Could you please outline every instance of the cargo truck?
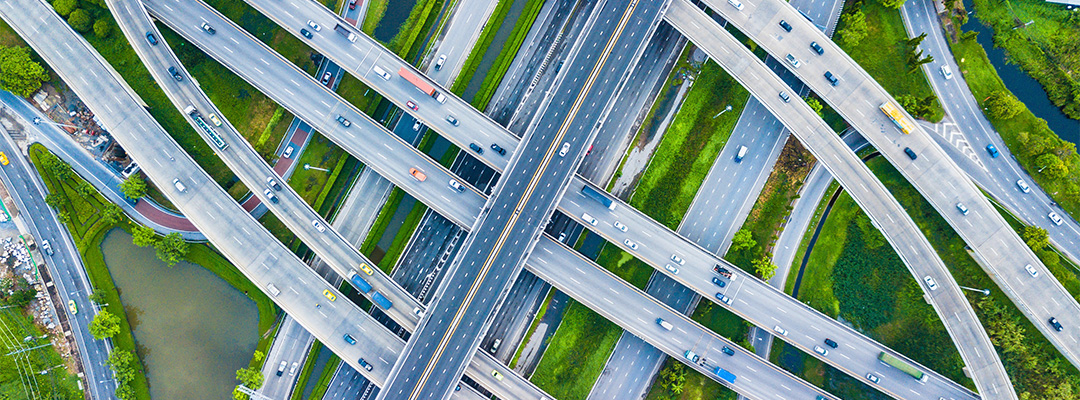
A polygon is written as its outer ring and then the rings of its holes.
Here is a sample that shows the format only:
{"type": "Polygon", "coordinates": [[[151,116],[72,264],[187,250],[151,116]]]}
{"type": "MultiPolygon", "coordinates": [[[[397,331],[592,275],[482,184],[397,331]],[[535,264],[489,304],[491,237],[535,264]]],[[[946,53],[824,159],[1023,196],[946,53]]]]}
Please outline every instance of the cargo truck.
{"type": "Polygon", "coordinates": [[[407,67],[401,67],[398,72],[400,76],[412,83],[417,89],[440,102],[441,103],[445,103],[446,99],[445,95],[437,91],[435,87],[428,83],[423,79],[413,73],[407,67]]]}
{"type": "Polygon", "coordinates": [[[370,284],[360,277],[358,273],[353,272],[350,277],[350,281],[356,289],[362,293],[369,293],[373,287],[370,284]]]}
{"type": "Polygon", "coordinates": [[[373,302],[384,310],[388,310],[392,308],[392,302],[380,293],[375,291],[371,298],[373,302]]]}
{"type": "Polygon", "coordinates": [[[719,367],[715,367],[714,373],[720,378],[734,385],[735,379],[736,381],[736,376],[730,372],[719,367]]]}
{"type": "Polygon", "coordinates": [[[880,352],[878,358],[879,360],[886,364],[898,369],[903,372],[922,382],[926,382],[928,376],[913,366],[896,357],[884,352],[880,352]]]}
{"type": "Polygon", "coordinates": [[[615,210],[617,206],[614,202],[603,194],[598,191],[587,185],[586,184],[581,191],[584,195],[602,204],[610,210],[615,210]]]}
{"type": "Polygon", "coordinates": [[[357,38],[356,34],[352,32],[348,29],[340,24],[336,24],[335,31],[339,34],[347,38],[351,42],[355,43],[357,38]]]}

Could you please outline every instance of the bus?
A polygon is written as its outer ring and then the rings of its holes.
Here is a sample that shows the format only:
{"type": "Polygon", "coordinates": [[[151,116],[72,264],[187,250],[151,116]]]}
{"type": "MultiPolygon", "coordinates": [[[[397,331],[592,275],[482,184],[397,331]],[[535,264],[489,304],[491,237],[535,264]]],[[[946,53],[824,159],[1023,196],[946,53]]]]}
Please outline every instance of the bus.
{"type": "Polygon", "coordinates": [[[599,191],[596,190],[586,184],[581,191],[584,195],[602,204],[610,210],[615,210],[617,205],[610,199],[599,191]]]}
{"type": "Polygon", "coordinates": [[[353,272],[350,277],[350,281],[356,289],[365,294],[370,292],[372,288],[370,284],[360,277],[359,273],[353,272]]]}
{"type": "Polygon", "coordinates": [[[219,150],[225,150],[228,146],[220,136],[216,132],[216,131],[206,124],[204,120],[198,115],[194,115],[193,117],[197,125],[208,135],[215,146],[219,148],[219,150]]]}
{"type": "Polygon", "coordinates": [[[897,107],[892,103],[887,101],[887,102],[881,104],[879,108],[885,113],[904,134],[910,134],[915,128],[911,122],[905,119],[903,115],[897,107]]]}
{"type": "Polygon", "coordinates": [[[903,372],[922,382],[926,381],[927,377],[924,373],[913,366],[902,360],[885,352],[881,352],[878,357],[879,360],[886,364],[898,369],[903,372]]]}

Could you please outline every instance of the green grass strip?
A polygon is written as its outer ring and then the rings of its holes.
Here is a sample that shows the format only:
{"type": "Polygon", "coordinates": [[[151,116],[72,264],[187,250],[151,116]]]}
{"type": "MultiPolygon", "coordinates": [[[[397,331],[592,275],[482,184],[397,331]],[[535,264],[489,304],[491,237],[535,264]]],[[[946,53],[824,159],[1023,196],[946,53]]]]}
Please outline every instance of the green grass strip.
{"type": "MultiPolygon", "coordinates": [[[[490,101],[522,45],[543,5],[545,0],[527,0],[526,6],[516,23],[510,36],[497,57],[494,64],[488,73],[476,95],[472,100],[473,106],[480,110],[484,110],[490,101]]],[[[510,4],[510,0],[504,1],[510,4]]],[[[463,79],[459,81],[469,82],[463,79]]]]}
{"type": "Polygon", "coordinates": [[[463,65],[459,75],[449,90],[459,96],[463,95],[464,92],[476,71],[487,49],[491,44],[498,29],[502,24],[508,14],[513,1],[509,0],[504,0],[498,2],[494,11],[484,27],[480,36],[463,65]]]}

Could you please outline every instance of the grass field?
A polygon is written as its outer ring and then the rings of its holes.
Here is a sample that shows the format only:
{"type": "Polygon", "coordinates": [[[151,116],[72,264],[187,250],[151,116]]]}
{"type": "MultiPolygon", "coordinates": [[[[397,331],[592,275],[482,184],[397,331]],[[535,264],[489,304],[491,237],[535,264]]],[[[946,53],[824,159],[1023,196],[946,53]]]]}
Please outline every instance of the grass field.
{"type": "Polygon", "coordinates": [[[563,400],[584,400],[602,371],[623,329],[576,301],[572,301],[567,306],[561,323],[556,332],[550,339],[548,347],[530,380],[539,387],[556,398],[563,400]]]}
{"type": "MultiPolygon", "coordinates": [[[[864,1],[861,8],[865,15],[869,34],[855,46],[845,46],[842,41],[837,41],[845,51],[893,96],[911,95],[917,98],[925,98],[934,94],[921,69],[909,73],[907,61],[907,50],[903,42],[908,39],[899,10],[884,7],[879,1],[864,1]]],[[[943,119],[944,111],[937,99],[934,100],[931,114],[925,118],[933,123],[943,119]]],[[[837,28],[837,33],[846,27],[842,19],[837,28]]]]}
{"type": "MultiPolygon", "coordinates": [[[[486,76],[479,90],[470,102],[477,110],[484,110],[487,106],[518,52],[543,5],[544,0],[522,0],[527,2],[525,8],[515,24],[511,33],[486,76]]],[[[468,80],[460,79],[467,84],[468,80]]]]}
{"type": "Polygon", "coordinates": [[[498,29],[504,22],[513,1],[501,1],[496,4],[496,7],[487,21],[476,43],[472,48],[466,60],[463,64],[460,72],[454,83],[450,86],[450,91],[459,96],[463,95],[465,90],[475,73],[487,50],[490,46],[498,29]]]}
{"type": "Polygon", "coordinates": [[[748,97],[748,92],[716,64],[712,62],[705,64],[672,122],[664,133],[662,140],[635,189],[630,204],[671,229],[677,229],[679,224],[720,151],[726,143],[748,97]],[[712,118],[729,105],[733,108],[718,118],[712,118]]]}
{"type": "Polygon", "coordinates": [[[23,398],[35,398],[65,400],[84,399],[84,394],[78,387],[79,376],[68,372],[66,368],[51,368],[55,366],[63,366],[66,362],[53,347],[47,345],[50,341],[41,339],[14,345],[10,341],[22,342],[22,338],[43,338],[43,332],[38,329],[33,318],[24,313],[22,308],[14,308],[2,307],[0,311],[0,325],[3,329],[4,344],[0,349],[6,355],[24,348],[29,348],[45,345],[41,348],[14,356],[4,358],[4,362],[0,363],[0,395],[10,399],[23,398]],[[37,371],[47,371],[46,375],[40,375],[37,371]]]}

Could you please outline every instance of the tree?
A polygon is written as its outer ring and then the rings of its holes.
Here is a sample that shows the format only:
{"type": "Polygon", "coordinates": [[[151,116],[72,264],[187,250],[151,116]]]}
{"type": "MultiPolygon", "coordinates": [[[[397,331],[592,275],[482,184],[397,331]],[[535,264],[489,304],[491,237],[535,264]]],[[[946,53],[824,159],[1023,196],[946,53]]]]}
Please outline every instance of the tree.
{"type": "Polygon", "coordinates": [[[113,203],[106,203],[105,207],[102,211],[102,219],[107,223],[111,224],[120,222],[123,218],[123,212],[121,208],[117,205],[113,203]]]}
{"type": "Polygon", "coordinates": [[[106,310],[103,310],[94,317],[89,326],[90,333],[98,340],[112,337],[120,332],[120,317],[111,313],[106,310]]]}
{"type": "Polygon", "coordinates": [[[163,261],[172,266],[182,260],[188,251],[188,245],[179,233],[174,232],[167,235],[161,240],[157,241],[154,245],[156,252],[158,258],[163,261]]]}
{"type": "Polygon", "coordinates": [[[844,28],[840,32],[841,39],[847,46],[857,46],[863,38],[867,37],[868,29],[863,11],[860,9],[853,12],[843,14],[840,21],[844,24],[844,28]]]}
{"type": "Polygon", "coordinates": [[[0,45],[0,89],[6,90],[22,97],[29,97],[40,88],[42,83],[49,79],[49,75],[42,65],[32,60],[30,56],[30,51],[28,47],[22,46],[9,47],[0,45]]]}
{"type": "Polygon", "coordinates": [[[236,375],[236,379],[249,388],[253,389],[257,389],[262,386],[264,378],[259,369],[255,367],[248,367],[237,370],[236,375]]]}
{"type": "Polygon", "coordinates": [[[62,223],[64,224],[68,224],[71,222],[71,218],[69,213],[66,211],[62,210],[57,212],[57,220],[62,223]]]}
{"type": "Polygon", "coordinates": [[[59,210],[62,206],[66,200],[63,195],[58,192],[49,192],[45,198],[45,202],[47,205],[55,210],[59,210]]]}
{"type": "Polygon", "coordinates": [[[130,199],[138,199],[144,197],[146,194],[147,186],[140,174],[133,174],[127,178],[119,185],[122,193],[130,199]]]}
{"type": "Polygon", "coordinates": [[[122,400],[130,400],[135,399],[135,393],[130,383],[135,377],[137,372],[136,368],[134,355],[128,351],[117,350],[110,354],[107,363],[113,371],[117,386],[115,393],[118,398],[122,400]]]}
{"type": "Polygon", "coordinates": [[[57,13],[65,17],[69,15],[73,11],[77,8],[78,4],[78,0],[57,0],[53,2],[53,6],[57,13]]]}
{"type": "Polygon", "coordinates": [[[1068,168],[1060,158],[1054,154],[1050,153],[1039,155],[1035,160],[1035,164],[1039,172],[1055,179],[1062,178],[1068,175],[1068,168]]]}
{"type": "Polygon", "coordinates": [[[743,228],[736,232],[732,240],[731,250],[735,251],[744,249],[748,249],[753,248],[758,243],[753,239],[752,234],[749,229],[743,228]]]}
{"type": "Polygon", "coordinates": [[[1007,91],[999,90],[991,93],[985,102],[988,114],[994,118],[1009,119],[1017,115],[1024,109],[1024,105],[1017,98],[1007,91]]]}
{"type": "Polygon", "coordinates": [[[763,280],[769,280],[775,275],[775,271],[777,267],[771,260],[768,255],[763,255],[762,257],[753,261],[752,264],[754,268],[758,275],[760,275],[763,280]]]}
{"type": "Polygon", "coordinates": [[[823,118],[823,106],[817,98],[813,97],[806,97],[804,99],[809,106],[818,114],[818,116],[823,118]]]}
{"type": "Polygon", "coordinates": [[[84,180],[80,180],[76,185],[75,189],[78,194],[84,197],[91,197],[95,192],[95,188],[91,184],[84,180]]]}
{"type": "Polygon", "coordinates": [[[71,12],[71,13],[68,17],[68,21],[72,28],[82,33],[89,32],[92,27],[93,19],[89,12],[84,9],[80,8],[71,12]]]}
{"type": "Polygon", "coordinates": [[[1045,229],[1035,226],[1025,226],[1021,234],[1026,243],[1032,250],[1036,252],[1049,245],[1048,233],[1045,229]]]}
{"type": "Polygon", "coordinates": [[[256,350],[253,355],[253,358],[255,362],[259,362],[263,360],[265,357],[265,353],[261,352],[263,351],[256,350]]]}
{"type": "Polygon", "coordinates": [[[101,18],[94,22],[93,27],[94,35],[100,38],[104,38],[108,37],[111,32],[111,24],[107,18],[101,18]]]}
{"type": "Polygon", "coordinates": [[[104,304],[107,300],[105,292],[98,290],[94,290],[88,297],[91,302],[98,304],[104,304]]]}
{"type": "Polygon", "coordinates": [[[132,238],[134,244],[140,247],[145,247],[154,246],[158,239],[158,237],[152,228],[140,225],[133,227],[132,238]]]}

